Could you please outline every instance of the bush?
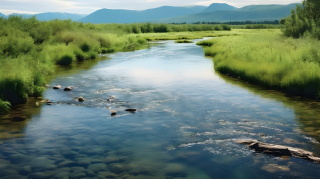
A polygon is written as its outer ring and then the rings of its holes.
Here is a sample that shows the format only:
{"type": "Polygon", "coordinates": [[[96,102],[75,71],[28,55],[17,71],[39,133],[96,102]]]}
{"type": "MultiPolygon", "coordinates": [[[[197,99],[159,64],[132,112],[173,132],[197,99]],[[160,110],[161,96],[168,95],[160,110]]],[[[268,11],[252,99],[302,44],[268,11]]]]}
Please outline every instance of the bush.
{"type": "Polygon", "coordinates": [[[113,49],[101,48],[101,53],[105,54],[106,53],[112,53],[116,51],[113,49]]]}
{"type": "Polygon", "coordinates": [[[0,98],[0,115],[4,115],[8,113],[10,109],[11,105],[10,102],[6,101],[2,101],[0,98]]]}
{"type": "Polygon", "coordinates": [[[78,49],[75,49],[74,53],[76,58],[78,61],[82,61],[86,60],[85,56],[82,50],[81,50],[77,48],[78,49]]]}
{"type": "Polygon", "coordinates": [[[59,65],[65,66],[70,65],[72,64],[75,59],[74,55],[72,54],[65,54],[61,56],[56,63],[59,65]]]}

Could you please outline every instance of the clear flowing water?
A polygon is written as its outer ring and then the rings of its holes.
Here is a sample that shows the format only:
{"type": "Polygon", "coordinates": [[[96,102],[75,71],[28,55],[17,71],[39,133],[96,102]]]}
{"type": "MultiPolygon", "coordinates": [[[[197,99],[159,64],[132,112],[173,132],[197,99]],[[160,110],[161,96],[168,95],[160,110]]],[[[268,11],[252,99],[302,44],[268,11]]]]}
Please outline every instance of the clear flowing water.
{"type": "Polygon", "coordinates": [[[43,97],[51,100],[54,105],[47,105],[36,99],[29,100],[28,104],[18,106],[10,114],[1,118],[0,127],[0,178],[167,178],[190,178],[195,179],[222,178],[320,178],[319,164],[297,158],[279,157],[256,153],[244,146],[234,142],[239,139],[255,139],[259,141],[302,148],[320,154],[319,136],[320,132],[320,121],[319,102],[288,97],[281,93],[256,87],[239,80],[216,74],[213,69],[213,60],[204,57],[203,49],[195,44],[176,44],[171,41],[151,43],[150,48],[133,52],[111,54],[110,58],[68,70],[62,70],[49,86],[43,97]],[[74,87],[72,91],[55,90],[51,88],[57,84],[74,87]],[[136,113],[125,112],[127,108],[139,109],[136,113]],[[86,100],[81,103],[75,100],[82,95],[86,100]],[[115,117],[110,115],[111,110],[119,111],[115,117]],[[110,95],[117,97],[115,100],[108,101],[110,95]]]}

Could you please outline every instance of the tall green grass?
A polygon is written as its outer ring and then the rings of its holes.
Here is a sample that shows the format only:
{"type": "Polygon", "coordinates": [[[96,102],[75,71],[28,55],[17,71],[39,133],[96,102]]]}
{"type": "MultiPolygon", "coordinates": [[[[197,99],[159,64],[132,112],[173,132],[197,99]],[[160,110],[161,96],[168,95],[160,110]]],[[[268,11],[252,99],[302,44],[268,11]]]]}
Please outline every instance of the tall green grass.
{"type": "Polygon", "coordinates": [[[314,39],[308,38],[295,39],[291,38],[287,38],[282,35],[280,30],[252,30],[252,34],[246,34],[212,39],[197,43],[200,45],[210,45],[208,46],[204,47],[205,55],[214,57],[214,65],[216,70],[222,73],[231,75],[256,84],[270,88],[274,88],[289,91],[293,91],[297,95],[304,95],[309,90],[310,94],[305,95],[315,96],[320,87],[320,42],[314,39]],[[311,90],[309,89],[316,89],[315,92],[311,90]]]}
{"type": "Polygon", "coordinates": [[[147,39],[154,40],[158,37],[165,36],[165,38],[175,39],[201,38],[215,30],[223,31],[224,30],[230,31],[230,26],[226,25],[187,25],[159,24],[144,23],[134,24],[95,24],[75,22],[68,20],[64,20],[38,21],[35,17],[27,19],[17,16],[10,16],[8,19],[0,18],[0,114],[7,112],[9,107],[24,102],[30,97],[36,97],[41,96],[47,81],[47,77],[54,73],[56,65],[67,66],[72,66],[77,63],[83,61],[97,58],[99,53],[111,53],[119,51],[133,51],[139,49],[146,43],[147,39]],[[168,35],[161,32],[171,33],[182,32],[181,35],[168,35]],[[189,35],[195,31],[200,33],[196,35],[189,35]],[[186,35],[182,34],[188,31],[186,35]]]}

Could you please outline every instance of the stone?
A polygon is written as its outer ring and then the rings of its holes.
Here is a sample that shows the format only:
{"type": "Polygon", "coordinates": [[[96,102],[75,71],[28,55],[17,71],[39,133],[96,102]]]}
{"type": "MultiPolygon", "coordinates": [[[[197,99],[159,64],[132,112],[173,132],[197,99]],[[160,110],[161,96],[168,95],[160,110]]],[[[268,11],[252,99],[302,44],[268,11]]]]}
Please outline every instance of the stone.
{"type": "Polygon", "coordinates": [[[54,178],[62,178],[67,177],[71,174],[68,172],[60,172],[54,176],[56,177],[54,178]]]}
{"type": "Polygon", "coordinates": [[[113,110],[109,111],[111,112],[111,116],[115,116],[117,113],[117,111],[113,110]]]}
{"type": "Polygon", "coordinates": [[[26,155],[20,153],[18,154],[13,154],[9,156],[10,158],[10,160],[11,162],[16,164],[19,163],[25,162],[29,160],[29,157],[26,155]]]}
{"type": "Polygon", "coordinates": [[[132,112],[136,112],[138,110],[136,109],[127,109],[124,111],[132,112]]]}
{"type": "Polygon", "coordinates": [[[107,169],[107,165],[104,163],[99,163],[95,164],[89,165],[87,169],[88,169],[94,172],[95,173],[97,173],[101,171],[106,171],[107,169]]]}
{"type": "Polygon", "coordinates": [[[47,102],[47,105],[52,105],[52,102],[47,102]]]}
{"type": "Polygon", "coordinates": [[[54,89],[60,89],[61,87],[61,85],[57,85],[52,88],[54,89]]]}
{"type": "Polygon", "coordinates": [[[81,172],[85,171],[85,168],[81,167],[71,167],[71,171],[76,172],[76,171],[81,172]]]}
{"type": "Polygon", "coordinates": [[[119,164],[115,164],[117,163],[113,164],[110,164],[109,167],[110,171],[117,174],[121,174],[121,173],[125,172],[125,170],[123,166],[119,164]]]}
{"type": "Polygon", "coordinates": [[[64,87],[64,91],[71,91],[72,89],[73,88],[69,86],[65,88],[64,87]]]}
{"type": "Polygon", "coordinates": [[[109,172],[105,171],[107,172],[99,172],[98,175],[99,178],[114,178],[118,177],[118,175],[114,173],[109,172]]]}
{"type": "Polygon", "coordinates": [[[36,173],[31,173],[29,176],[31,177],[29,178],[36,179],[50,178],[51,175],[53,175],[48,172],[34,172],[36,173]]]}
{"type": "Polygon", "coordinates": [[[289,172],[290,170],[290,168],[286,166],[283,166],[275,164],[269,164],[271,165],[266,165],[261,168],[262,169],[271,173],[280,172],[280,171],[289,172]]]}
{"type": "Polygon", "coordinates": [[[106,163],[115,163],[119,161],[119,158],[115,155],[108,155],[103,161],[106,163]]]}
{"type": "Polygon", "coordinates": [[[21,168],[20,171],[21,174],[27,174],[32,173],[32,168],[29,166],[25,166],[21,168]]]}
{"type": "Polygon", "coordinates": [[[71,165],[75,164],[75,162],[70,160],[66,160],[62,162],[57,165],[58,168],[66,167],[71,165]]]}
{"type": "Polygon", "coordinates": [[[82,102],[86,100],[81,96],[77,98],[77,101],[82,102]]]}
{"type": "Polygon", "coordinates": [[[245,144],[249,146],[249,148],[250,148],[258,152],[275,155],[276,156],[291,156],[308,160],[318,163],[320,163],[320,157],[314,155],[312,152],[297,148],[290,147],[279,145],[265,143],[259,142],[255,140],[238,140],[237,143],[241,144],[245,144]]]}
{"type": "Polygon", "coordinates": [[[112,101],[116,99],[115,96],[111,96],[106,100],[108,101],[112,101]]]}
{"type": "Polygon", "coordinates": [[[95,177],[96,175],[92,170],[86,169],[88,170],[85,170],[86,175],[89,177],[95,177]]]}
{"type": "Polygon", "coordinates": [[[33,170],[38,171],[51,169],[55,169],[56,167],[56,165],[54,165],[55,161],[53,160],[48,159],[50,158],[44,157],[34,157],[36,158],[31,158],[30,162],[29,160],[29,165],[33,170]]]}
{"type": "Polygon", "coordinates": [[[86,174],[83,172],[75,172],[71,174],[70,173],[70,178],[82,178],[86,177],[86,174]]]}

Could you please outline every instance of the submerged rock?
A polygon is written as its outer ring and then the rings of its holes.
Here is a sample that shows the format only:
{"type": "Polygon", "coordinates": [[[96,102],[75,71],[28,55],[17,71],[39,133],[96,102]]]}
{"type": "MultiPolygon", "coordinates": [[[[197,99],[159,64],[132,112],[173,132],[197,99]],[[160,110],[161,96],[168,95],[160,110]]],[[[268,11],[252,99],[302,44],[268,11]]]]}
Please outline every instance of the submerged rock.
{"type": "Polygon", "coordinates": [[[124,111],[132,112],[136,112],[138,110],[136,109],[127,109],[124,111]]]}
{"type": "Polygon", "coordinates": [[[320,163],[320,157],[315,156],[313,153],[302,149],[290,147],[279,145],[265,143],[259,142],[255,140],[238,140],[237,143],[241,144],[245,144],[249,146],[249,148],[250,148],[258,152],[260,152],[277,156],[291,156],[301,158],[312,161],[318,163],[320,163]]]}
{"type": "Polygon", "coordinates": [[[117,174],[121,174],[121,173],[125,172],[125,170],[123,166],[119,164],[115,163],[116,164],[111,164],[109,165],[110,171],[117,174]]]}
{"type": "Polygon", "coordinates": [[[81,96],[77,98],[77,101],[82,102],[86,100],[81,96]]]}
{"type": "Polygon", "coordinates": [[[52,88],[54,89],[59,89],[63,86],[59,85],[57,85],[52,88]]]}
{"type": "Polygon", "coordinates": [[[73,88],[69,86],[65,88],[64,87],[64,91],[71,91],[72,89],[73,88]]]}

